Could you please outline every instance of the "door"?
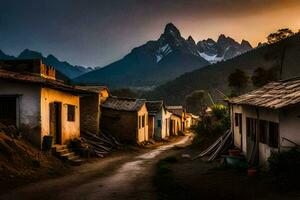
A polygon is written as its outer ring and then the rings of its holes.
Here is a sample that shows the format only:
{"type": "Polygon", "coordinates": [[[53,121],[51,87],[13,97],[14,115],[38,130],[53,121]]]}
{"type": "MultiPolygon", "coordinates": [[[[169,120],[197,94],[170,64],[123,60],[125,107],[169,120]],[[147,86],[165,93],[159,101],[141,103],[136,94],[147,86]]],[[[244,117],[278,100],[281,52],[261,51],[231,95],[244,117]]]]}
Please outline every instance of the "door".
{"type": "Polygon", "coordinates": [[[6,125],[12,125],[16,126],[17,118],[17,110],[16,105],[17,107],[16,101],[16,97],[4,96],[5,97],[0,97],[0,122],[6,125]]]}
{"type": "Polygon", "coordinates": [[[252,156],[253,157],[255,153],[256,133],[257,135],[257,120],[252,118],[247,118],[246,121],[247,139],[246,147],[247,151],[247,158],[249,162],[252,156]]]}
{"type": "Polygon", "coordinates": [[[57,102],[53,102],[55,103],[50,103],[50,135],[53,136],[53,144],[61,144],[62,137],[61,132],[61,103],[57,102]]]}

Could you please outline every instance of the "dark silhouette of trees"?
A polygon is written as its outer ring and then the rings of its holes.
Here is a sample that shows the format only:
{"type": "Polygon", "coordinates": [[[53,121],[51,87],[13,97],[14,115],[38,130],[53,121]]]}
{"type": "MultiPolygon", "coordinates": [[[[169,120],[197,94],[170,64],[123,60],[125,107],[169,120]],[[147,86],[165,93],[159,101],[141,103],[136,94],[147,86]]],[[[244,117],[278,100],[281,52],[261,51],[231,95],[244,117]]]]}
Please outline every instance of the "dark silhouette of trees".
{"type": "Polygon", "coordinates": [[[280,44],[281,51],[280,52],[280,56],[278,62],[279,74],[279,78],[282,79],[283,77],[283,70],[284,62],[286,54],[287,48],[288,45],[286,40],[284,41],[281,40],[283,40],[294,35],[294,32],[291,30],[287,28],[282,28],[284,29],[279,29],[277,32],[273,33],[270,34],[267,38],[269,44],[271,44],[276,43],[282,41],[281,43],[280,44]]]}
{"type": "Polygon", "coordinates": [[[188,111],[195,114],[200,115],[204,112],[207,106],[207,101],[208,101],[207,97],[207,93],[203,90],[195,90],[190,94],[185,97],[185,103],[188,111]]]}
{"type": "Polygon", "coordinates": [[[287,28],[283,28],[285,29],[279,29],[277,32],[269,34],[267,38],[269,44],[275,43],[287,38],[295,34],[294,33],[292,30],[291,30],[287,28]]]}
{"type": "Polygon", "coordinates": [[[111,92],[113,96],[124,97],[133,98],[137,98],[138,96],[139,95],[130,89],[128,88],[122,88],[120,89],[116,89],[111,91],[111,92]]]}
{"type": "Polygon", "coordinates": [[[252,82],[252,84],[256,87],[260,87],[272,81],[274,81],[278,80],[277,72],[276,68],[265,69],[261,67],[259,67],[255,69],[251,78],[252,82]]]}
{"type": "Polygon", "coordinates": [[[245,71],[238,69],[237,68],[234,72],[229,75],[228,80],[229,85],[233,90],[232,92],[235,94],[239,95],[245,88],[247,88],[249,80],[249,77],[245,71]]]}

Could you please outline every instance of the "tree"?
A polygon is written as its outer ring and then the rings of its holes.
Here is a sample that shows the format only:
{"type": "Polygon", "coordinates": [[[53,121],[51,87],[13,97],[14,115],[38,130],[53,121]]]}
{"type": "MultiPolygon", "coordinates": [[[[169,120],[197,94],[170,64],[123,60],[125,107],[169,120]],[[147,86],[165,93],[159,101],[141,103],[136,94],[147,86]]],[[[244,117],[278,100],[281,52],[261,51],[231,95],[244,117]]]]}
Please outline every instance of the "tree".
{"type": "Polygon", "coordinates": [[[271,68],[267,70],[261,67],[259,67],[255,69],[251,78],[252,82],[252,84],[256,87],[260,87],[272,81],[274,81],[278,80],[277,71],[275,67],[271,68]]]}
{"type": "Polygon", "coordinates": [[[188,111],[193,113],[196,114],[200,114],[200,115],[205,111],[207,104],[206,105],[207,99],[207,94],[205,91],[201,90],[195,90],[190,94],[185,97],[185,103],[188,111]]]}
{"type": "MultiPolygon", "coordinates": [[[[272,44],[278,42],[287,38],[295,34],[294,33],[291,29],[285,28],[284,29],[280,29],[276,32],[275,33],[271,33],[267,38],[269,44],[272,44]]],[[[281,54],[280,57],[278,67],[279,65],[279,78],[282,79],[283,73],[284,62],[286,54],[286,53],[288,46],[288,41],[284,40],[286,41],[282,41],[280,45],[281,50],[280,53],[281,54]]]]}
{"type": "Polygon", "coordinates": [[[294,35],[293,31],[287,28],[283,28],[285,29],[279,29],[277,32],[269,34],[267,38],[269,44],[275,43],[280,41],[293,35],[294,35]]]}
{"type": "Polygon", "coordinates": [[[229,86],[233,88],[233,92],[238,94],[239,95],[242,91],[244,89],[248,86],[249,78],[249,76],[243,70],[237,69],[232,73],[230,74],[228,78],[229,86]]]}

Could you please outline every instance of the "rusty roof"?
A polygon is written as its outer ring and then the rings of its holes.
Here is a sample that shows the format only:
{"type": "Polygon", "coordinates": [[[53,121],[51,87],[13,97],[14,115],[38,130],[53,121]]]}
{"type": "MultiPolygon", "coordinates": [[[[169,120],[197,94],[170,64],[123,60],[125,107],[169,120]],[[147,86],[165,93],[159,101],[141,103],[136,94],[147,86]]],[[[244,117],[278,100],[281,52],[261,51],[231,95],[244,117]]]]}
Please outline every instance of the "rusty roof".
{"type": "Polygon", "coordinates": [[[107,86],[96,86],[98,85],[90,86],[86,85],[88,86],[79,85],[81,86],[76,85],[78,86],[74,86],[77,88],[87,90],[94,92],[98,92],[98,93],[103,90],[107,90],[110,94],[110,92],[107,86]]]}
{"type": "Polygon", "coordinates": [[[91,91],[86,90],[78,88],[77,88],[74,86],[67,85],[62,82],[55,80],[45,78],[37,74],[29,73],[22,73],[5,70],[1,70],[0,68],[0,79],[22,82],[37,84],[47,87],[63,91],[75,93],[85,93],[83,94],[91,93],[91,91]]]}
{"type": "Polygon", "coordinates": [[[139,111],[146,102],[146,100],[142,99],[127,98],[123,97],[118,97],[112,96],[108,98],[107,98],[105,102],[101,105],[102,107],[111,109],[115,110],[124,111],[139,111]]]}
{"type": "Polygon", "coordinates": [[[178,115],[176,116],[182,117],[182,115],[185,111],[186,110],[182,107],[184,106],[166,106],[167,110],[173,114],[178,115]]]}
{"type": "Polygon", "coordinates": [[[246,94],[233,98],[227,101],[232,104],[237,104],[255,106],[274,109],[277,109],[297,104],[300,102],[300,76],[299,78],[295,78],[287,80],[272,82],[264,86],[246,94]]]}
{"type": "Polygon", "coordinates": [[[160,113],[160,111],[164,105],[163,101],[147,101],[146,104],[148,112],[151,115],[156,115],[159,111],[160,113]]]}

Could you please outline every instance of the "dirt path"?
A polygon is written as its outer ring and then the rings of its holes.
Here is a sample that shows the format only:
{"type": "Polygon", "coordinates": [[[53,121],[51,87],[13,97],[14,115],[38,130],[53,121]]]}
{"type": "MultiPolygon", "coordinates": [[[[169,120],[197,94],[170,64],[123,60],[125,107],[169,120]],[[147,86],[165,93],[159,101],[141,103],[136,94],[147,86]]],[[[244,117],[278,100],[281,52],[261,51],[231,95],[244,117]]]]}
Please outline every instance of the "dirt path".
{"type": "Polygon", "coordinates": [[[70,175],[58,178],[35,183],[13,190],[2,196],[0,198],[5,200],[12,199],[44,199],[42,200],[51,199],[100,199],[108,200],[121,199],[141,199],[146,200],[155,199],[155,192],[152,183],[152,177],[154,174],[154,167],[157,161],[176,145],[184,145],[189,144],[192,139],[192,135],[188,134],[179,141],[173,143],[158,147],[145,153],[138,155],[134,154],[114,156],[105,160],[100,160],[93,163],[89,163],[78,168],[75,172],[70,175]]]}

